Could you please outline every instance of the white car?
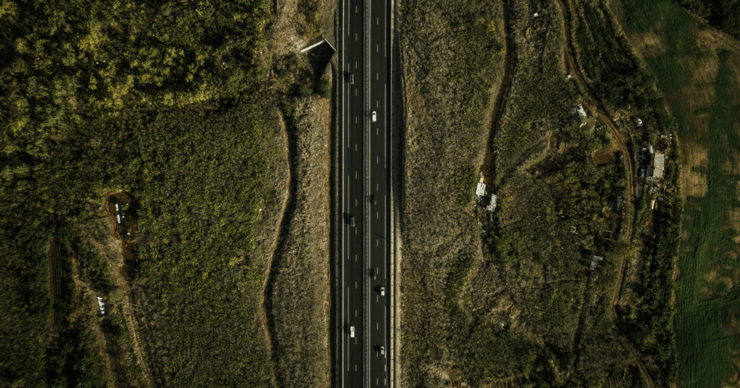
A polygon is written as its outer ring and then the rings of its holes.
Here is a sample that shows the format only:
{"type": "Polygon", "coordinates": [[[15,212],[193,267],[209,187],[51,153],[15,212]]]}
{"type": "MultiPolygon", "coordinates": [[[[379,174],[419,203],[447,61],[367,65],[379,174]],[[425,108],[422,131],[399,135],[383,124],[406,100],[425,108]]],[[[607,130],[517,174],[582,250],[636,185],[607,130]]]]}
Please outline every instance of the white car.
{"type": "Polygon", "coordinates": [[[385,296],[385,289],[384,287],[380,287],[380,294],[381,296],[385,296]]]}
{"type": "Polygon", "coordinates": [[[385,351],[384,346],[381,345],[379,348],[379,353],[384,356],[385,356],[385,351]]]}
{"type": "Polygon", "coordinates": [[[351,338],[354,338],[355,336],[355,328],[354,326],[350,326],[350,334],[351,338]]]}
{"type": "Polygon", "coordinates": [[[372,111],[372,122],[376,122],[377,120],[377,116],[376,111],[372,111]]]}

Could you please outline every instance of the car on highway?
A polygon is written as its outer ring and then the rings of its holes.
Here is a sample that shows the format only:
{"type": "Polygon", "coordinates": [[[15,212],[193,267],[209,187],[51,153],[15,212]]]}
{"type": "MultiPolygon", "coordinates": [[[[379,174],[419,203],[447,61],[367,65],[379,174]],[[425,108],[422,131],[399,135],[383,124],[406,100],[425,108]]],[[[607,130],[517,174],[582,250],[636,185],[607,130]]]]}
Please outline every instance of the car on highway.
{"type": "Polygon", "coordinates": [[[377,197],[374,195],[370,195],[370,201],[373,205],[377,205],[377,197]]]}
{"type": "Polygon", "coordinates": [[[379,347],[379,351],[380,355],[386,356],[385,355],[385,350],[383,345],[380,345],[379,347]]]}
{"type": "Polygon", "coordinates": [[[377,271],[373,268],[371,268],[370,271],[370,277],[373,279],[371,280],[376,280],[377,276],[377,271]]]}
{"type": "Polygon", "coordinates": [[[350,223],[349,221],[351,227],[355,227],[355,218],[354,216],[350,216],[350,221],[349,219],[350,223]]]}
{"type": "Polygon", "coordinates": [[[353,338],[355,337],[355,328],[354,326],[350,326],[350,337],[353,338]]]}
{"type": "Polygon", "coordinates": [[[385,296],[385,289],[384,287],[380,287],[379,290],[379,292],[381,296],[385,296]]]}
{"type": "Polygon", "coordinates": [[[377,120],[377,116],[376,111],[372,111],[372,122],[376,122],[377,120]]]}
{"type": "Polygon", "coordinates": [[[354,83],[354,77],[353,73],[350,73],[349,76],[349,82],[352,86],[354,83]]]}

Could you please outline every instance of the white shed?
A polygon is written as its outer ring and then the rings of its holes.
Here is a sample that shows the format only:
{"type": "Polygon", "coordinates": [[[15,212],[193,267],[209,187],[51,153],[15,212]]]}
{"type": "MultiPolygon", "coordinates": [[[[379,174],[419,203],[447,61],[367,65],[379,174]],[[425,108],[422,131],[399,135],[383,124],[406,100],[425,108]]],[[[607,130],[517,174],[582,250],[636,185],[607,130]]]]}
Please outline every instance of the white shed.
{"type": "Polygon", "coordinates": [[[603,257],[597,256],[594,255],[591,260],[590,268],[591,270],[595,270],[603,259],[603,257]]]}
{"type": "Polygon", "coordinates": [[[578,104],[573,110],[573,115],[578,117],[584,122],[586,121],[587,117],[587,115],[584,109],[581,104],[578,104]]]}
{"type": "Polygon", "coordinates": [[[656,153],[654,156],[653,178],[663,178],[664,168],[665,154],[660,153],[656,153]]]}
{"type": "Polygon", "coordinates": [[[476,196],[481,197],[485,195],[485,190],[486,186],[485,183],[479,182],[476,189],[476,196]]]}
{"type": "Polygon", "coordinates": [[[486,211],[492,212],[496,209],[497,205],[497,195],[492,193],[490,202],[486,209],[488,210],[486,211]]]}

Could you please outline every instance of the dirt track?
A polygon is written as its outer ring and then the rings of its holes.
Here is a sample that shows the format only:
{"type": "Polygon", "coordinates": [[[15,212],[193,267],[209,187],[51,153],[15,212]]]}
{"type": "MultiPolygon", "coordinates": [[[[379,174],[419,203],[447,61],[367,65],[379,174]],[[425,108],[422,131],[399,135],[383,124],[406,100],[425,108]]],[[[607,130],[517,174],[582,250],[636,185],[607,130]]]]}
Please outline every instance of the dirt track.
{"type": "Polygon", "coordinates": [[[488,138],[482,163],[478,170],[483,173],[485,177],[492,177],[495,164],[495,155],[493,147],[496,132],[501,123],[502,116],[501,111],[511,88],[513,79],[512,74],[514,64],[516,60],[514,56],[515,54],[513,38],[512,39],[508,5],[504,4],[503,8],[504,31],[503,36],[505,40],[505,47],[504,70],[502,80],[495,96],[491,117],[491,121],[488,138]]]}
{"type": "MultiPolygon", "coordinates": [[[[130,200],[124,192],[106,194],[102,214],[81,228],[83,239],[93,246],[99,255],[107,264],[116,287],[115,296],[118,300],[108,311],[107,315],[121,314],[131,341],[133,354],[118,355],[118,357],[133,357],[133,361],[138,369],[130,372],[141,378],[140,382],[147,387],[154,387],[153,379],[139,335],[139,326],[133,311],[129,298],[131,291],[128,281],[125,277],[123,269],[126,263],[124,246],[116,227],[115,207],[109,200],[113,198],[130,200]]],[[[109,374],[114,364],[122,364],[120,360],[110,360],[107,353],[106,347],[103,343],[101,357],[107,360],[109,374]]],[[[93,330],[96,336],[102,335],[98,327],[93,330]]],[[[81,287],[83,283],[75,279],[76,286],[81,287]]],[[[134,247],[132,241],[128,248],[134,247]]],[[[128,384],[134,384],[130,380],[128,384]]],[[[87,289],[87,285],[83,286],[87,289]]]]}
{"type": "MultiPolygon", "coordinates": [[[[573,42],[571,29],[572,21],[570,10],[563,0],[556,0],[563,14],[565,28],[566,48],[564,54],[567,67],[595,104],[593,108],[596,117],[607,125],[611,133],[624,157],[628,172],[628,189],[630,196],[630,200],[625,202],[629,206],[625,206],[625,221],[626,229],[622,239],[630,245],[633,239],[635,210],[634,205],[636,194],[634,181],[635,177],[632,155],[627,145],[628,141],[619,130],[607,112],[603,103],[596,95],[584,79],[580,68],[574,60],[577,51],[573,42]]],[[[617,282],[610,304],[610,315],[615,324],[618,318],[616,310],[627,261],[627,257],[623,255],[620,259],[617,282]]],[[[645,365],[642,361],[640,355],[624,336],[617,335],[623,347],[629,351],[641,371],[643,376],[649,387],[654,388],[655,385],[645,365]]]]}
{"type": "MultiPolygon", "coordinates": [[[[265,277],[259,298],[261,319],[264,330],[266,346],[271,355],[273,354],[272,343],[272,335],[269,324],[268,312],[266,305],[266,296],[274,260],[281,234],[282,226],[286,217],[286,211],[287,205],[290,200],[290,193],[292,193],[292,179],[290,166],[288,135],[285,128],[284,120],[280,116],[280,134],[277,136],[283,138],[283,152],[285,164],[284,173],[278,175],[285,178],[285,191],[280,197],[279,214],[273,217],[278,220],[276,225],[267,257],[267,261],[265,269],[265,277]]],[[[272,384],[275,385],[277,380],[273,367],[271,375],[272,384]]]]}

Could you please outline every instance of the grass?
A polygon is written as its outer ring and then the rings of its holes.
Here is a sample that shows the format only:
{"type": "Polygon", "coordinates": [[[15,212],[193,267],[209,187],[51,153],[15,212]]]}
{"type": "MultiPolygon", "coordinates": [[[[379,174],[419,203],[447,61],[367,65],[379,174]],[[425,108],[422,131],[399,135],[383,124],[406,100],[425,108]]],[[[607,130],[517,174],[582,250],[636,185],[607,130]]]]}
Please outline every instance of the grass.
{"type": "Polygon", "coordinates": [[[622,0],[625,13],[625,25],[637,32],[646,32],[652,28],[660,35],[664,42],[666,51],[662,55],[646,59],[653,75],[655,76],[659,87],[664,93],[669,94],[677,91],[687,80],[687,75],[683,68],[678,64],[678,59],[695,52],[694,41],[693,21],[690,15],[678,5],[668,0],[622,0]]]}
{"type": "Polygon", "coordinates": [[[458,203],[462,206],[466,205],[470,202],[471,196],[471,192],[474,192],[478,181],[479,181],[475,166],[469,165],[458,169],[454,175],[454,189],[458,203]]]}
{"type": "Polygon", "coordinates": [[[729,218],[730,211],[739,206],[736,188],[740,175],[733,171],[728,171],[725,166],[737,166],[740,140],[733,126],[740,118],[733,111],[730,84],[732,77],[737,75],[729,65],[727,52],[718,52],[719,69],[713,86],[717,102],[692,114],[710,113],[709,131],[691,127],[686,112],[686,99],[692,97],[683,94],[682,87],[690,82],[690,75],[679,64],[681,59],[700,55],[695,44],[695,31],[697,26],[686,12],[672,1],[623,0],[625,23],[628,28],[638,33],[652,30],[661,37],[665,49],[662,54],[646,58],[649,69],[669,102],[678,125],[678,133],[682,141],[697,142],[708,149],[708,166],[698,171],[706,176],[708,189],[705,197],[687,197],[682,228],[689,236],[682,244],[678,264],[682,273],[676,282],[677,307],[675,316],[678,377],[684,387],[717,387],[729,379],[735,371],[729,358],[731,352],[740,349],[740,342],[737,336],[727,335],[725,325],[733,309],[737,307],[740,292],[737,288],[727,289],[703,278],[709,271],[719,270],[721,275],[729,275],[721,266],[726,265],[738,268],[737,262],[723,259],[724,254],[737,248],[733,240],[738,235],[729,218]],[[728,293],[706,297],[703,289],[728,293]]]}
{"type": "Polygon", "coordinates": [[[732,125],[737,119],[730,106],[732,99],[729,88],[733,72],[720,54],[720,66],[715,85],[717,100],[711,111],[710,131],[698,140],[709,148],[708,166],[704,172],[707,176],[708,190],[704,198],[690,197],[685,210],[687,217],[683,225],[684,230],[689,231],[689,238],[684,242],[679,263],[682,273],[677,283],[678,308],[676,317],[679,376],[688,387],[716,387],[728,379],[734,370],[728,359],[731,351],[740,348],[738,337],[726,335],[724,326],[732,309],[737,307],[740,300],[740,289],[735,287],[726,295],[706,299],[699,290],[704,287],[714,287],[701,276],[721,264],[739,267],[737,262],[722,259],[724,253],[737,248],[733,240],[739,233],[730,226],[729,210],[738,207],[736,187],[740,175],[727,171],[724,167],[728,162],[735,166],[739,165],[736,151],[740,148],[740,140],[732,125]]]}

